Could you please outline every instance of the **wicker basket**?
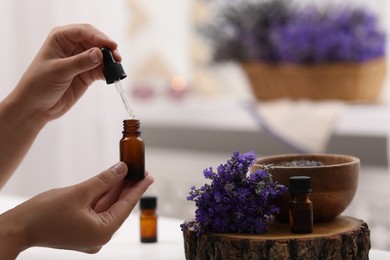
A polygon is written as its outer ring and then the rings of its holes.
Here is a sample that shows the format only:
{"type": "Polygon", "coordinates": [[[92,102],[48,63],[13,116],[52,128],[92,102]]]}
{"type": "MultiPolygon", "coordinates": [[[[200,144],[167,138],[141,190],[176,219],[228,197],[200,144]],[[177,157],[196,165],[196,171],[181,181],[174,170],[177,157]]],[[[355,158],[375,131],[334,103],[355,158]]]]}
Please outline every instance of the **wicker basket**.
{"type": "Polygon", "coordinates": [[[305,65],[274,65],[258,63],[243,63],[242,66],[247,75],[255,96],[257,100],[270,100],[280,98],[286,98],[299,99],[303,98],[315,100],[326,100],[333,99],[349,101],[366,102],[375,102],[381,93],[386,74],[386,64],[385,59],[377,59],[362,63],[341,63],[337,64],[305,65]]]}

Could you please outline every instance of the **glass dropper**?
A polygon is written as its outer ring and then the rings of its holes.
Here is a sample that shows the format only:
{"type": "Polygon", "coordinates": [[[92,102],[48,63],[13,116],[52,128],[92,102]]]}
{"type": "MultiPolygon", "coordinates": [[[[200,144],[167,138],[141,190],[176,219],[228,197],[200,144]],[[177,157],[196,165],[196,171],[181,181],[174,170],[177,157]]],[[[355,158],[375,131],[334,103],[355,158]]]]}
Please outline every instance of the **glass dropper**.
{"type": "Polygon", "coordinates": [[[133,109],[125,91],[122,86],[121,81],[123,79],[127,76],[124,71],[122,65],[118,62],[116,62],[111,52],[108,48],[102,48],[101,50],[103,54],[103,61],[104,65],[103,72],[107,84],[114,84],[122,100],[126,110],[129,115],[131,119],[135,118],[135,113],[134,115],[133,109]]]}
{"type": "Polygon", "coordinates": [[[126,93],[123,88],[120,80],[116,80],[118,81],[114,81],[114,85],[115,85],[118,92],[122,100],[126,110],[132,120],[133,119],[135,118],[135,115],[133,111],[133,108],[130,102],[126,93]]]}

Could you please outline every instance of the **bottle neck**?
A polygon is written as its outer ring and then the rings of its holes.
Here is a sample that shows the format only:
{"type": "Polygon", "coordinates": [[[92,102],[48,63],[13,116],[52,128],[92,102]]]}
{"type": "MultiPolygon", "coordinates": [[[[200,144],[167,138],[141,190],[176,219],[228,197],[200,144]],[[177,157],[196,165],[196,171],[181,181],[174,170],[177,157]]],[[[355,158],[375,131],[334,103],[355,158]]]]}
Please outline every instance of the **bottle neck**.
{"type": "Polygon", "coordinates": [[[129,134],[134,134],[138,135],[141,133],[140,128],[140,123],[138,119],[127,119],[123,121],[123,132],[122,132],[124,135],[129,134]]]}
{"type": "Polygon", "coordinates": [[[291,193],[292,200],[299,201],[310,201],[311,199],[311,193],[291,193]]]}

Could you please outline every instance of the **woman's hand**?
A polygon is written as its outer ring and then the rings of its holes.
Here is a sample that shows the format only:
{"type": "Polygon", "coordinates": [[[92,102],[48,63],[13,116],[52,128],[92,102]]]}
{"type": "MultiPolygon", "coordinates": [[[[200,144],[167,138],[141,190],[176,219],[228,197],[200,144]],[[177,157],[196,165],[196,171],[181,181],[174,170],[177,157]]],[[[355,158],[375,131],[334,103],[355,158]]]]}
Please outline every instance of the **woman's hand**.
{"type": "Polygon", "coordinates": [[[117,51],[117,44],[96,28],[87,24],[72,25],[54,28],[50,33],[40,50],[23,76],[13,94],[16,99],[22,101],[24,106],[28,106],[29,111],[39,113],[46,122],[59,117],[69,110],[85,91],[92,82],[99,79],[103,79],[102,66],[103,57],[100,48],[106,47],[113,51],[114,57],[119,62],[121,58],[117,51]]]}
{"type": "Polygon", "coordinates": [[[15,258],[19,252],[29,247],[38,246],[75,250],[90,253],[97,253],[103,245],[107,243],[129,215],[145,191],[153,182],[153,178],[148,175],[141,181],[130,181],[124,180],[127,170],[126,164],[120,162],[109,169],[86,181],[73,186],[48,191],[38,195],[0,216],[0,253],[0,259],[15,258]]]}
{"type": "Polygon", "coordinates": [[[81,24],[53,28],[40,50],[14,89],[0,104],[0,188],[5,184],[22,160],[38,134],[47,122],[59,117],[69,110],[82,95],[93,81],[103,78],[102,66],[103,56],[101,52],[101,47],[107,47],[112,51],[115,59],[120,62],[121,58],[116,50],[117,44],[91,25],[81,24]]]}

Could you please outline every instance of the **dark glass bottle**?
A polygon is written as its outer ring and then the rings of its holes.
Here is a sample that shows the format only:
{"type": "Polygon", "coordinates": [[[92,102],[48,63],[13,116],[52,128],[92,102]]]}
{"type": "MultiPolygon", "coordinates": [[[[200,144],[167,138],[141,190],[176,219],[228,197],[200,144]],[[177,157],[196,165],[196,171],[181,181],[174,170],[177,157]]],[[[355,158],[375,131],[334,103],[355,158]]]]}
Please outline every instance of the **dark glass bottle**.
{"type": "Polygon", "coordinates": [[[120,142],[120,160],[126,163],[128,168],[128,172],[126,178],[127,179],[136,180],[145,178],[145,152],[144,143],[142,137],[141,138],[140,124],[139,120],[135,119],[128,119],[123,121],[123,136],[120,142]]]}
{"type": "Polygon", "coordinates": [[[157,202],[157,198],[152,196],[145,196],[147,197],[142,197],[140,201],[140,208],[141,212],[140,217],[140,236],[141,242],[146,243],[158,242],[157,241],[157,216],[156,212],[157,202]]]}
{"type": "Polygon", "coordinates": [[[290,185],[289,187],[291,195],[290,208],[289,213],[290,225],[290,229],[292,233],[306,234],[313,232],[313,207],[311,199],[311,181],[310,177],[306,176],[294,176],[290,178],[290,185]]]}

